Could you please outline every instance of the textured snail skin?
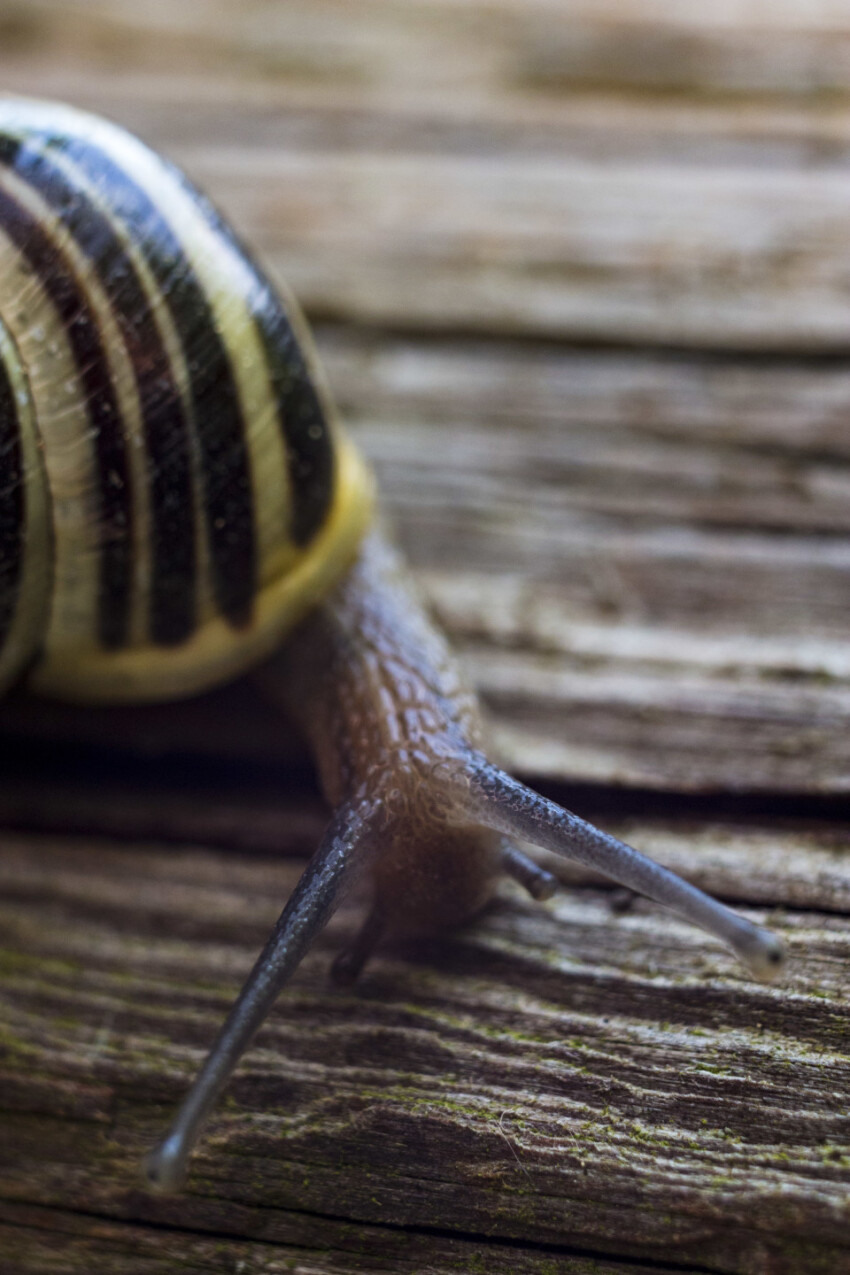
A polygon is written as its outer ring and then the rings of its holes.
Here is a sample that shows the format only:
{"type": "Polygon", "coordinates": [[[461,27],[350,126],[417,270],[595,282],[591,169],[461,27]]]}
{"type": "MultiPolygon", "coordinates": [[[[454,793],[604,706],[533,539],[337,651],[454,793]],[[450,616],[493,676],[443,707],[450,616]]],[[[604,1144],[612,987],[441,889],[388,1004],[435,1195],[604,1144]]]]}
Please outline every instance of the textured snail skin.
{"type": "Polygon", "coordinates": [[[268,692],[297,718],[311,742],[333,817],[165,1138],[145,1161],[150,1186],[178,1189],[203,1122],[271,1005],[355,875],[364,877],[372,899],[361,933],[333,965],[338,981],[353,981],[387,932],[433,931],[462,923],[485,905],[501,872],[509,872],[540,899],[553,891],[555,881],[512,843],[521,838],[578,860],[665,904],[727,942],[759,977],[773,977],[783,962],[779,942],[651,861],[511,778],[487,760],[477,705],[445,641],[426,617],[397,553],[373,526],[372,478],[336,422],[298,307],[281,297],[209,204],[171,166],[114,125],[66,107],[11,99],[0,102],[0,611],[0,688],[24,677],[39,691],[83,701],[166,698],[189,694],[254,666],[268,692]]]}
{"type": "Polygon", "coordinates": [[[469,822],[467,758],[484,743],[478,706],[443,635],[428,620],[402,561],[381,529],[370,533],[352,570],[310,615],[261,673],[270,696],[278,695],[310,740],[325,794],[334,809],[364,791],[378,816],[370,867],[374,897],[368,928],[373,943],[383,932],[430,932],[459,925],[485,904],[502,869],[501,836],[469,822]]]}
{"type": "Polygon", "coordinates": [[[347,804],[365,816],[364,842],[373,890],[373,905],[354,955],[342,958],[342,973],[355,976],[377,939],[385,932],[435,931],[468,920],[487,900],[499,875],[507,870],[539,898],[551,892],[551,879],[512,845],[512,838],[523,839],[585,864],[669,906],[728,942],[759,978],[774,978],[783,958],[777,941],[646,857],[522,785],[487,759],[477,701],[462,676],[446,640],[428,620],[400,557],[379,528],[368,534],[353,568],[305,620],[260,674],[270,695],[278,695],[310,739],[328,801],[337,811],[347,804]]]}

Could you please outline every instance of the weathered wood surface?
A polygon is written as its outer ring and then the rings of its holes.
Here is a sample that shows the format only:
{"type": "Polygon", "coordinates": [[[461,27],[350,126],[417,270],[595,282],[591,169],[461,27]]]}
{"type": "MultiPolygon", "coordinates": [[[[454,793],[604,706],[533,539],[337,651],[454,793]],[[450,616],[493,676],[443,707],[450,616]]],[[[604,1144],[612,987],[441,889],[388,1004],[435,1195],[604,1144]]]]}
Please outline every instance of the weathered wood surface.
{"type": "MultiPolygon", "coordinates": [[[[497,742],[510,765],[546,776],[670,789],[835,793],[847,791],[850,770],[850,649],[846,640],[850,602],[850,370],[845,366],[634,352],[575,351],[508,342],[463,342],[367,334],[335,326],[318,332],[328,370],[350,425],[376,464],[384,500],[405,548],[491,712],[497,742]]],[[[247,691],[227,698],[231,727],[226,735],[198,723],[198,707],[181,714],[133,713],[107,725],[150,751],[185,732],[190,745],[261,756],[280,751],[280,729],[247,691]]],[[[0,714],[10,730],[61,730],[62,715],[52,707],[36,715],[14,707],[0,714]]],[[[75,716],[64,733],[81,729],[75,716]]]]}
{"type": "MultiPolygon", "coordinates": [[[[772,923],[789,943],[793,965],[782,989],[756,986],[709,940],[641,903],[618,917],[609,891],[576,872],[571,888],[544,909],[511,892],[475,928],[441,945],[381,955],[354,994],[330,993],[325,978],[331,953],[356,924],[353,909],[343,912],[305,963],[242,1068],[197,1158],[187,1195],[175,1201],[151,1199],[137,1187],[137,1161],[178,1098],[303,863],[299,860],[193,846],[191,811],[202,828],[218,800],[186,796],[171,846],[120,842],[95,835],[99,818],[115,835],[121,803],[91,801],[87,837],[6,833],[0,863],[3,988],[1,1234],[22,1271],[86,1270],[94,1253],[111,1253],[115,1271],[159,1271],[211,1261],[212,1235],[238,1237],[208,1269],[278,1270],[290,1259],[311,1270],[558,1270],[829,1271],[844,1269],[850,1223],[850,1147],[847,964],[850,954],[845,827],[788,831],[633,822],[618,829],[728,898],[759,900],[746,914],[772,923]],[[598,1268],[581,1257],[608,1256],[598,1268]]],[[[297,798],[277,803],[278,832],[286,850],[302,852],[321,830],[321,812],[297,798]]],[[[243,799],[243,823],[269,831],[269,807],[243,799]]],[[[42,799],[60,819],[66,796],[43,783],[42,799]]]]}
{"type": "Polygon", "coordinates": [[[177,708],[82,713],[13,697],[0,712],[0,1269],[30,1274],[212,1272],[712,1272],[746,1275],[850,1271],[850,1085],[848,987],[850,888],[846,814],[850,728],[850,361],[850,12],[843,0],[694,5],[688,0],[333,0],[139,4],[139,0],[6,0],[0,11],[0,87],[68,100],[112,115],[185,164],[305,302],[344,416],[373,461],[400,540],[482,693],[504,758],[787,938],[793,963],[781,988],[754,986],[713,943],[642,903],[620,917],[616,892],[576,871],[565,894],[541,909],[512,892],[469,932],[433,948],[383,953],[353,994],[330,993],[324,969],[356,916],[344,911],[286,993],[215,1118],[184,1198],[157,1201],[140,1190],[136,1162],[177,1100],[320,830],[324,816],[298,746],[247,683],[177,708]]]}

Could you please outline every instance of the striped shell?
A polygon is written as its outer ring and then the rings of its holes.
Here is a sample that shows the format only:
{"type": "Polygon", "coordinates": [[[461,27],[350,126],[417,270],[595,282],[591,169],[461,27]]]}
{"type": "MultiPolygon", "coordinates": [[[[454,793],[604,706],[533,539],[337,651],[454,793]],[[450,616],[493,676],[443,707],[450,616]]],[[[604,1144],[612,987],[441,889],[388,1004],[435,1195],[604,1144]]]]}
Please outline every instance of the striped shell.
{"type": "Polygon", "coordinates": [[[167,698],[192,692],[235,674],[275,648],[281,637],[347,568],[371,515],[371,484],[368,473],[333,419],[303,320],[289,300],[285,305],[221,219],[180,173],[123,130],[68,107],[14,99],[0,102],[0,688],[31,669],[30,684],[52,694],[84,700],[167,698]]]}

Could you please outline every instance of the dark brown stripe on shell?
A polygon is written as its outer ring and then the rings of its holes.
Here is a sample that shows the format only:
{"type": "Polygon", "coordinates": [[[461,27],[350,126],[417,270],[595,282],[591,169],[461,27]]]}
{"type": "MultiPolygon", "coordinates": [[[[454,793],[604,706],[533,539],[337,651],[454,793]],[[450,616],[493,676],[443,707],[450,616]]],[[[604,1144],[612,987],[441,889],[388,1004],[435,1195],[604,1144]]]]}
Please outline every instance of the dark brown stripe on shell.
{"type": "Polygon", "coordinates": [[[333,439],[320,401],[292,327],[276,295],[267,285],[263,296],[255,303],[254,316],[262,340],[278,410],[279,425],[284,438],[293,500],[290,533],[297,546],[305,547],[321,529],[329,513],[334,493],[334,450],[333,439]]]}
{"type": "Polygon", "coordinates": [[[204,512],[210,547],[212,586],[217,608],[236,627],[250,622],[258,575],[252,487],[245,424],[228,352],[217,327],[209,301],[175,233],[144,189],[105,152],[84,138],[43,133],[43,140],[70,158],[102,194],[113,215],[120,219],[144,256],[169,309],[182,342],[190,378],[193,413],[200,449],[204,512]]]}
{"type": "Polygon", "coordinates": [[[189,429],[181,395],[146,292],[132,259],[128,256],[107,217],[52,161],[25,144],[14,159],[15,172],[40,193],[92,264],[110,302],[114,318],[121,331],[132,364],[141,406],[146,452],[146,465],[151,525],[150,638],[157,645],[177,645],[189,637],[196,625],[197,570],[189,429]]]}
{"type": "MultiPolygon", "coordinates": [[[[46,234],[37,220],[7,191],[0,189],[0,225],[36,274],[58,314],[65,331],[86,397],[86,409],[92,429],[98,484],[98,522],[100,546],[97,629],[99,642],[106,648],[117,648],[127,643],[133,567],[132,528],[132,500],[127,453],[119,407],[96,318],[66,256],[46,234]]],[[[0,161],[9,164],[10,152],[16,149],[7,142],[0,146],[0,161]]]]}
{"type": "Polygon", "coordinates": [[[184,186],[193,196],[209,223],[243,258],[255,277],[256,286],[251,293],[251,310],[265,352],[269,376],[276,402],[279,426],[284,440],[293,502],[290,523],[290,534],[295,544],[305,548],[323,526],[331,507],[334,494],[334,440],[306,358],[284,307],[273,286],[251,253],[207,198],[199,192],[180,174],[184,186]]]}

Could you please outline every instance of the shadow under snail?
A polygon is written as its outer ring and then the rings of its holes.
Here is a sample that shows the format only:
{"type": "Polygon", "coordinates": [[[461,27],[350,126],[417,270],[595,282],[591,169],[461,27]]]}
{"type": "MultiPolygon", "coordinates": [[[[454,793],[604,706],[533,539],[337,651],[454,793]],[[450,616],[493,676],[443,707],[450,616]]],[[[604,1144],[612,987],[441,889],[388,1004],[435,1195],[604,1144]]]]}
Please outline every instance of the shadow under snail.
{"type": "Polygon", "coordinates": [[[333,966],[338,980],[354,980],[378,942],[391,932],[432,931],[460,924],[484,906],[500,873],[508,872],[540,899],[552,893],[555,880],[513,843],[524,840],[598,870],[722,938],[759,978],[773,977],[784,958],[779,941],[640,854],[516,781],[486,758],[477,706],[443,638],[427,619],[397,555],[376,523],[371,475],[337,424],[302,316],[271,284],[217,213],[177,170],[119,127],[65,106],[8,98],[0,109],[0,688],[24,679],[38,692],[83,702],[168,699],[188,695],[257,666],[266,687],[300,723],[311,743],[333,817],[166,1136],[144,1162],[149,1185],[178,1189],[203,1122],[280,990],[330,916],[353,875],[366,874],[372,901],[360,934],[333,966]]]}

